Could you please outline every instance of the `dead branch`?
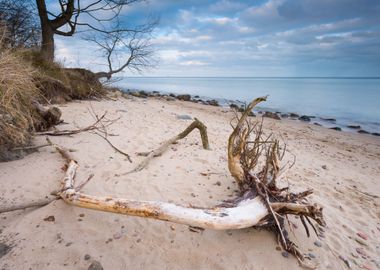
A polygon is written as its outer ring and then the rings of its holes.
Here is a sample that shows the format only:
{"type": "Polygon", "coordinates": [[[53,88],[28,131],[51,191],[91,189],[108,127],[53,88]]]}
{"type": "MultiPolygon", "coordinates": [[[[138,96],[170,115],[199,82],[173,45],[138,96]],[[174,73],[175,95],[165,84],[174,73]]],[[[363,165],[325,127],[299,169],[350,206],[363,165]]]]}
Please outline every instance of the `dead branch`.
{"type": "Polygon", "coordinates": [[[96,132],[93,133],[99,136],[105,140],[113,149],[126,157],[131,164],[132,162],[130,155],[124,152],[112,144],[107,137],[100,134],[96,132]]]}
{"type": "Polygon", "coordinates": [[[69,130],[61,130],[49,131],[41,132],[37,133],[37,135],[41,135],[58,136],[65,136],[77,134],[83,132],[100,129],[99,128],[99,126],[98,126],[101,121],[106,115],[107,112],[106,112],[92,124],[84,128],[69,130]]]}
{"type": "Polygon", "coordinates": [[[26,208],[40,207],[44,206],[58,199],[60,199],[56,197],[50,197],[46,198],[31,202],[25,202],[18,204],[8,206],[4,205],[1,205],[0,208],[0,214],[7,212],[9,212],[19,210],[28,209],[26,208]]]}
{"type": "MultiPolygon", "coordinates": [[[[207,132],[207,128],[201,121],[196,118],[195,119],[184,131],[172,138],[163,143],[160,147],[155,150],[151,151],[152,152],[145,153],[146,154],[146,158],[139,163],[134,169],[126,173],[127,174],[128,174],[140,171],[145,168],[154,157],[157,157],[162,155],[169,147],[171,145],[184,138],[189,134],[195,129],[198,129],[200,133],[203,147],[205,149],[209,149],[209,145],[207,132]]],[[[145,156],[144,153],[141,154],[145,156]]]]}

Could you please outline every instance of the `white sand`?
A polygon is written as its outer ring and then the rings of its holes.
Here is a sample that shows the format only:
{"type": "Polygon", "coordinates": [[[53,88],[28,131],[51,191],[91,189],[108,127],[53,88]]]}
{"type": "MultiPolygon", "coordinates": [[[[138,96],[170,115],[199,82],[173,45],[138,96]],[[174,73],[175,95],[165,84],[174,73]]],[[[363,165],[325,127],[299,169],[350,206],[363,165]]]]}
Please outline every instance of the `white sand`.
{"type": "MultiPolygon", "coordinates": [[[[231,130],[229,123],[233,113],[222,108],[177,101],[166,101],[151,98],[147,100],[120,98],[116,101],[92,101],[74,102],[60,106],[67,125],[60,125],[59,130],[86,126],[94,121],[88,111],[90,103],[99,115],[107,111],[107,118],[122,118],[107,130],[118,135],[109,138],[113,144],[131,155],[134,164],[129,163],[124,156],[116,152],[99,136],[89,133],[83,133],[68,137],[51,137],[52,141],[62,146],[76,150],[72,154],[79,163],[77,182],[84,180],[92,173],[96,175],[82,190],[93,195],[108,195],[141,200],[156,200],[204,206],[211,206],[234,196],[237,188],[228,172],[226,156],[227,139],[231,130]],[[207,125],[211,150],[203,150],[197,130],[174,146],[162,156],[153,160],[147,169],[137,173],[124,176],[142,157],[137,157],[136,152],[149,151],[184,129],[191,122],[175,118],[179,114],[187,114],[198,118],[207,125]]],[[[159,221],[100,212],[73,207],[60,200],[41,208],[17,211],[0,215],[0,242],[12,246],[11,251],[0,259],[0,269],[87,269],[92,260],[98,260],[105,269],[299,269],[298,261],[292,257],[284,258],[276,248],[278,244],[273,234],[264,230],[248,229],[232,231],[218,231],[206,230],[200,233],[191,232],[187,226],[159,221]],[[55,222],[43,221],[47,216],[55,216],[55,222]],[[91,260],[84,260],[84,254],[90,254],[91,260]]],[[[323,205],[326,222],[325,238],[318,239],[314,234],[307,238],[301,223],[297,220],[296,237],[290,235],[303,252],[314,254],[316,258],[309,261],[322,269],[348,269],[338,255],[350,260],[352,269],[360,269],[364,264],[370,269],[380,269],[380,199],[365,195],[363,191],[380,197],[380,139],[373,136],[339,132],[290,120],[265,119],[265,128],[283,136],[290,150],[297,156],[297,163],[287,174],[291,187],[298,190],[313,188],[315,192],[310,199],[323,205]],[[368,235],[367,246],[363,246],[356,241],[358,231],[368,235]],[[355,248],[362,248],[367,255],[367,259],[358,254],[355,248]],[[316,240],[322,243],[322,247],[314,246],[316,240]]],[[[59,187],[59,182],[63,175],[61,158],[51,147],[45,147],[21,160],[0,164],[0,203],[6,205],[42,198],[59,187]]],[[[44,143],[44,137],[36,137],[35,145],[44,143]]]]}

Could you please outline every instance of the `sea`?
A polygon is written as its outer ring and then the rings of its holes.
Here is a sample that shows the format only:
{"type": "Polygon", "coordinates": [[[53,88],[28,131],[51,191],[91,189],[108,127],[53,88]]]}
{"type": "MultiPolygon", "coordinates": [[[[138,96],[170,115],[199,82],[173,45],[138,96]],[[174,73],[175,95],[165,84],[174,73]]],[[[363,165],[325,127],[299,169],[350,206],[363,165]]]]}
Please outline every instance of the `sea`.
{"type": "Polygon", "coordinates": [[[315,78],[283,77],[279,78],[237,77],[128,77],[119,81],[116,85],[125,90],[159,91],[163,93],[186,94],[196,95],[204,99],[217,99],[222,106],[227,106],[231,103],[246,103],[259,96],[269,95],[267,102],[263,103],[257,110],[266,110],[284,113],[296,113],[300,115],[313,116],[312,121],[327,127],[339,127],[346,131],[357,132],[358,130],[346,127],[350,125],[359,125],[361,129],[373,133],[380,133],[380,78],[315,78]]]}

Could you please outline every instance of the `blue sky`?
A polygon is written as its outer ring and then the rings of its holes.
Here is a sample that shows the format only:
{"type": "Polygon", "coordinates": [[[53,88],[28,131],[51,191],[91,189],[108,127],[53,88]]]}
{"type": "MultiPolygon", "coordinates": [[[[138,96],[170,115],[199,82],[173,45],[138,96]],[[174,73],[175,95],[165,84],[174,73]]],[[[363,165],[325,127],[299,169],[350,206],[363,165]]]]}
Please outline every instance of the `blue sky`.
{"type": "MultiPolygon", "coordinates": [[[[380,76],[380,0],[258,0],[246,1],[216,0],[212,1],[200,0],[187,1],[181,0],[151,0],[146,2],[133,5],[123,11],[123,20],[130,25],[141,23],[148,16],[160,16],[160,22],[154,34],[153,41],[159,63],[157,68],[145,71],[142,76],[380,76]]],[[[103,69],[102,61],[95,47],[80,39],[80,34],[75,38],[58,37],[56,42],[57,50],[57,59],[71,66],[82,66],[97,70],[103,69]]],[[[126,76],[135,76],[140,75],[127,72],[126,76]]]]}

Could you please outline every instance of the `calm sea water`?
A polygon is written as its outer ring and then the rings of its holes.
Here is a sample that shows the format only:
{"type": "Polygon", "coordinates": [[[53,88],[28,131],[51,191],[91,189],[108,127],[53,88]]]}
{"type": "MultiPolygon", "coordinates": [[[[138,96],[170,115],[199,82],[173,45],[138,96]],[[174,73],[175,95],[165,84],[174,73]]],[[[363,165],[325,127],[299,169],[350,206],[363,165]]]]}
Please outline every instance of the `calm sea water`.
{"type": "Polygon", "coordinates": [[[316,116],[315,120],[320,122],[327,126],[339,126],[345,128],[347,124],[360,124],[363,129],[373,132],[380,132],[380,78],[365,79],[361,78],[202,78],[154,77],[136,77],[125,79],[117,84],[124,89],[134,89],[152,91],[158,91],[170,93],[185,93],[200,96],[204,98],[216,98],[220,100],[236,100],[247,102],[259,96],[269,95],[268,101],[262,105],[263,109],[285,112],[295,112],[299,114],[316,116]],[[337,118],[336,124],[324,122],[320,118],[337,118]]]}

